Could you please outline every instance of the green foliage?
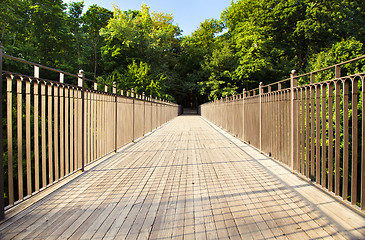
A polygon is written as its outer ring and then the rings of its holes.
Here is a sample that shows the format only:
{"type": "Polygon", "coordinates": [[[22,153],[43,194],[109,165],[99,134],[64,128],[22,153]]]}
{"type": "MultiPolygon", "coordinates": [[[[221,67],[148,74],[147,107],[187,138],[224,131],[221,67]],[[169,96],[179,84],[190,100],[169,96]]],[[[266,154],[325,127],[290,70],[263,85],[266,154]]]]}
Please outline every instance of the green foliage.
{"type": "MultiPolygon", "coordinates": [[[[210,99],[218,98],[237,92],[241,92],[243,88],[249,89],[258,87],[259,82],[270,83],[289,77],[292,68],[301,73],[315,70],[364,54],[363,44],[365,40],[365,3],[361,0],[330,0],[326,1],[308,0],[243,0],[233,1],[229,7],[222,12],[221,19],[206,19],[191,35],[181,37],[181,30],[174,22],[173,15],[160,12],[151,12],[149,7],[143,3],[140,10],[122,10],[117,7],[112,11],[93,4],[84,13],[84,1],[65,3],[60,0],[2,0],[0,4],[0,20],[1,38],[5,53],[76,74],[82,68],[88,78],[101,79],[109,83],[116,81],[123,88],[133,88],[139,93],[144,91],[157,97],[164,96],[186,106],[194,106],[210,99]]],[[[4,68],[9,71],[18,70],[31,75],[33,70],[25,65],[20,65],[5,61],[4,68]]],[[[357,66],[345,65],[342,70],[343,74],[364,71],[360,62],[357,66]]],[[[333,72],[324,72],[316,76],[317,81],[333,78],[333,72]]],[[[55,77],[41,71],[41,77],[48,78],[55,77]]]]}
{"type": "Polygon", "coordinates": [[[122,86],[134,87],[137,92],[144,91],[148,92],[154,96],[160,96],[163,94],[173,93],[170,83],[175,81],[175,76],[174,67],[177,61],[177,53],[178,42],[176,38],[180,33],[180,29],[173,24],[173,19],[171,15],[162,13],[150,13],[149,8],[144,4],[139,11],[123,11],[116,7],[114,9],[114,15],[105,28],[100,31],[107,44],[102,48],[102,55],[105,66],[106,74],[113,74],[110,76],[120,76],[116,78],[122,86]]]}
{"type": "MultiPolygon", "coordinates": [[[[316,54],[311,57],[308,62],[308,72],[323,68],[351,59],[361,56],[364,52],[363,47],[363,43],[354,39],[353,37],[349,39],[340,41],[332,45],[332,47],[316,54]]],[[[364,61],[356,61],[355,63],[347,64],[342,66],[341,69],[342,75],[353,74],[365,71],[364,61]]],[[[332,68],[331,70],[317,73],[316,76],[316,81],[318,82],[327,80],[335,78],[334,70],[332,68]]]]}

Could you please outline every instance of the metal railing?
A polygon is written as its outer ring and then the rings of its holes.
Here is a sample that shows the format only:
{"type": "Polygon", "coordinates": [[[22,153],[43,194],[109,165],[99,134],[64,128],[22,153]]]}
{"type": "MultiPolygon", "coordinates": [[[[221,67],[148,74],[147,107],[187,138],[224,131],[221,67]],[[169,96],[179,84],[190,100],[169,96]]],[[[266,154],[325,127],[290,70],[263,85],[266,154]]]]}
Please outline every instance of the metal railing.
{"type": "Polygon", "coordinates": [[[79,170],[83,171],[85,166],[131,142],[176,117],[178,113],[178,105],[155,99],[149,96],[135,94],[133,90],[127,91],[117,88],[116,84],[110,85],[102,84],[105,91],[99,91],[101,83],[87,79],[81,70],[78,75],[68,73],[13,57],[2,53],[0,46],[0,71],[2,75],[0,90],[0,98],[4,104],[0,104],[4,127],[6,134],[2,134],[3,127],[0,128],[1,160],[4,164],[0,166],[0,218],[4,219],[4,210],[19,203],[69,175],[79,170]],[[3,59],[24,63],[34,67],[34,76],[28,76],[18,73],[3,71],[3,59]],[[55,81],[39,78],[39,69],[45,69],[59,74],[59,78],[55,81]],[[65,76],[78,82],[78,86],[65,83],[65,76]],[[85,82],[94,87],[86,89],[85,82]],[[2,85],[4,81],[5,93],[2,85]]]}
{"type": "Polygon", "coordinates": [[[202,116],[217,125],[225,129],[242,140],[258,149],[262,152],[287,165],[293,170],[338,196],[353,206],[359,206],[361,210],[365,211],[365,103],[363,99],[365,92],[365,72],[347,76],[341,76],[341,66],[358,61],[365,58],[363,56],[358,58],[313,72],[297,76],[295,71],[292,72],[291,77],[282,81],[264,86],[261,82],[259,88],[239,94],[206,103],[201,106],[202,116]],[[335,79],[315,83],[315,74],[327,70],[334,70],[335,79]],[[310,76],[310,83],[298,86],[298,80],[310,76]],[[275,87],[275,91],[271,90],[275,87]]]}

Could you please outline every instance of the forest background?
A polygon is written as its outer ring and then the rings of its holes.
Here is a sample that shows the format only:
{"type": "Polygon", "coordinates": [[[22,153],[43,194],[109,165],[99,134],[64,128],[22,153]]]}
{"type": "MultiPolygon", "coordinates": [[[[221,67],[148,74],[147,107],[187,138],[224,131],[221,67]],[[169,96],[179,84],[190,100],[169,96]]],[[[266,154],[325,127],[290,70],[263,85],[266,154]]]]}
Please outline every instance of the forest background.
{"type": "MultiPolygon", "coordinates": [[[[311,71],[359,56],[364,54],[365,28],[365,0],[244,0],[232,1],[231,5],[221,13],[221,19],[207,19],[190,35],[184,36],[171,14],[152,11],[146,4],[137,10],[126,10],[116,7],[111,11],[95,4],[85,10],[83,1],[66,4],[61,0],[2,0],[0,4],[0,34],[5,53],[11,55],[68,72],[77,73],[79,69],[84,69],[87,78],[110,84],[116,82],[119,88],[126,89],[134,88],[136,92],[173,101],[186,107],[195,107],[204,102],[240,92],[244,89],[256,88],[260,82],[268,84],[288,77],[293,68],[300,73],[311,71]]],[[[9,71],[14,70],[32,73],[26,66],[4,61],[4,68],[9,71]]],[[[317,81],[323,80],[319,77],[317,81]]]]}

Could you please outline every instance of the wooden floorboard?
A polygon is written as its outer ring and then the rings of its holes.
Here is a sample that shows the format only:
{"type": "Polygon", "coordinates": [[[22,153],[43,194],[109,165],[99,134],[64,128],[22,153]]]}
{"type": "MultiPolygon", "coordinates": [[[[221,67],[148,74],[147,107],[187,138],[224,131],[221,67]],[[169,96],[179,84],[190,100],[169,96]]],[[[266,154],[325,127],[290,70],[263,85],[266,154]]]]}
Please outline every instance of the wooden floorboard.
{"type": "Polygon", "coordinates": [[[199,116],[184,115],[177,118],[74,179],[42,200],[7,219],[0,226],[0,239],[296,239],[365,239],[365,217],[342,203],[338,199],[292,173],[286,168],[213,125],[199,116]]]}

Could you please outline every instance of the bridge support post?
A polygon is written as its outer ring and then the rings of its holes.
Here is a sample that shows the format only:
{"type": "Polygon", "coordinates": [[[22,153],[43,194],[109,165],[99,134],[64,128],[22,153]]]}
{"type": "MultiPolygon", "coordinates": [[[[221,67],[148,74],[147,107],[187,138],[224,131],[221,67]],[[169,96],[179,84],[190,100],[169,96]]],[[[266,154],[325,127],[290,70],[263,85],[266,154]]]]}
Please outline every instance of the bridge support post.
{"type": "Polygon", "coordinates": [[[81,87],[81,103],[82,107],[81,112],[81,169],[82,173],[84,171],[85,163],[85,90],[84,81],[85,83],[84,76],[85,78],[84,71],[82,70],[80,70],[78,76],[78,86],[81,87]]]}
{"type": "Polygon", "coordinates": [[[297,87],[297,79],[295,78],[297,75],[296,70],[292,70],[290,78],[291,78],[290,85],[291,99],[290,97],[291,103],[290,101],[291,114],[290,118],[291,124],[291,130],[290,139],[291,137],[290,146],[290,167],[292,170],[296,170],[296,164],[298,159],[297,154],[297,128],[298,130],[297,123],[297,110],[295,106],[296,96],[295,89],[293,89],[297,87]]]}
{"type": "MultiPolygon", "coordinates": [[[[4,191],[4,178],[3,159],[3,126],[0,126],[0,164],[0,213],[0,220],[4,219],[5,217],[4,206],[5,208],[4,191]]],[[[1,101],[3,99],[2,90],[2,82],[3,84],[2,77],[2,69],[3,63],[2,65],[3,53],[3,47],[1,41],[0,44],[0,92],[0,97],[1,101]]],[[[2,103],[0,103],[0,118],[2,121],[2,103]]]]}

